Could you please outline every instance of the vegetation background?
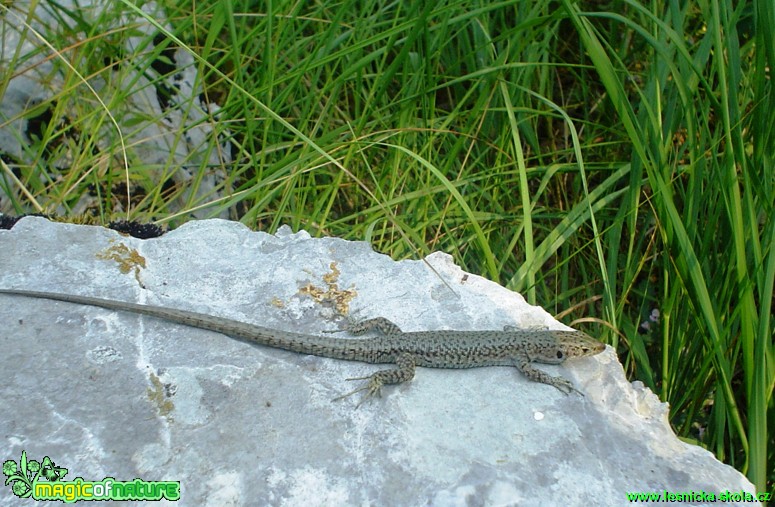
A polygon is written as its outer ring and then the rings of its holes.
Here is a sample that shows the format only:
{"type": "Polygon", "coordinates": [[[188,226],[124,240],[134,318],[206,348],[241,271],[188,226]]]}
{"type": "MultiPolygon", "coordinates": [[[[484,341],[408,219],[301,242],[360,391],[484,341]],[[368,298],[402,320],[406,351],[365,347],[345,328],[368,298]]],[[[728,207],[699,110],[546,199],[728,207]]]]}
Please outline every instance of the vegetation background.
{"type": "MultiPolygon", "coordinates": [[[[314,2],[219,0],[162,2],[166,20],[144,13],[145,3],[115,2],[89,14],[51,2],[60,22],[36,31],[34,9],[6,0],[0,4],[4,30],[15,29],[34,45],[6,53],[0,73],[0,97],[12,79],[38,66],[40,55],[61,78],[49,99],[10,117],[0,111],[0,128],[20,119],[36,120],[37,134],[19,137],[22,157],[0,156],[0,193],[4,212],[74,213],[85,196],[92,197],[86,211],[102,223],[117,218],[177,225],[194,216],[228,216],[270,233],[283,223],[315,234],[365,240],[394,258],[418,258],[436,250],[450,252],[464,269],[488,276],[615,347],[630,377],[642,381],[671,406],[670,422],[681,437],[706,448],[747,475],[760,491],[773,491],[775,452],[775,347],[772,322],[775,275],[775,131],[772,71],[775,60],[775,3],[770,0],[629,1],[509,0],[495,2],[348,0],[314,2]],[[175,179],[179,160],[149,164],[141,152],[142,141],[125,142],[141,122],[163,124],[162,115],[141,117],[120,107],[135,90],[125,82],[138,71],[156,86],[176,70],[175,49],[187,51],[197,75],[198,98],[220,105],[198,119],[216,134],[196,149],[207,154],[186,180],[175,179]],[[127,37],[140,37],[138,49],[130,54],[120,48],[127,37]],[[155,26],[155,35],[143,35],[134,19],[155,26]],[[221,175],[213,188],[200,185],[211,174],[221,175]],[[87,85],[99,78],[103,84],[98,92],[87,85]]],[[[188,140],[183,128],[174,139],[188,140]]]]}

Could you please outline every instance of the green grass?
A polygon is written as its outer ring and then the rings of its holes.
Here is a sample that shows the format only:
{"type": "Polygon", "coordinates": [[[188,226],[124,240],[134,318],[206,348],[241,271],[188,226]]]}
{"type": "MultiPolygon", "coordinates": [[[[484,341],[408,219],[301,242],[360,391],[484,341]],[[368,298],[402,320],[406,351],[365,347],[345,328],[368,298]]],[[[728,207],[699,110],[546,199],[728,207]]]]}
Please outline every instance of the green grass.
{"type": "MultiPolygon", "coordinates": [[[[226,213],[254,228],[271,231],[284,224],[316,234],[366,240],[395,258],[417,258],[436,250],[449,251],[466,270],[486,275],[615,346],[629,375],[642,381],[671,406],[671,423],[681,437],[703,446],[747,475],[760,491],[773,491],[775,352],[772,317],[775,270],[775,188],[772,66],[775,62],[775,7],[771,1],[563,3],[543,2],[342,2],[275,2],[258,9],[240,1],[166,2],[172,31],[164,30],[156,46],[149,35],[133,55],[119,52],[125,38],[139,31],[136,23],[117,23],[120,14],[138,12],[130,3],[115,4],[91,21],[75,12],[59,12],[69,26],[50,27],[37,38],[23,23],[29,14],[3,6],[5,20],[24,31],[37,49],[13,53],[0,82],[0,94],[14,75],[37,65],[34,53],[48,56],[61,82],[52,82],[56,100],[19,113],[26,118],[55,103],[42,138],[26,144],[23,160],[2,163],[0,185],[7,198],[5,212],[48,210],[64,214],[82,212],[80,199],[96,187],[98,195],[88,210],[103,221],[118,217],[180,225],[195,210],[211,216],[226,213]],[[193,55],[204,93],[222,109],[202,120],[233,143],[233,161],[221,165],[228,177],[213,191],[197,192],[198,181],[169,186],[176,161],[148,166],[140,154],[142,125],[161,118],[138,118],[121,105],[142,85],[116,86],[138,71],[147,76],[166,44],[186,47],[193,55]],[[51,177],[52,160],[68,159],[68,168],[51,177]],[[640,326],[655,309],[661,316],[646,333],[640,326]],[[85,85],[99,76],[108,84],[97,91],[85,85]]],[[[215,142],[198,147],[203,154],[225,160],[215,142]]],[[[203,161],[200,174],[213,168],[203,161]]]]}

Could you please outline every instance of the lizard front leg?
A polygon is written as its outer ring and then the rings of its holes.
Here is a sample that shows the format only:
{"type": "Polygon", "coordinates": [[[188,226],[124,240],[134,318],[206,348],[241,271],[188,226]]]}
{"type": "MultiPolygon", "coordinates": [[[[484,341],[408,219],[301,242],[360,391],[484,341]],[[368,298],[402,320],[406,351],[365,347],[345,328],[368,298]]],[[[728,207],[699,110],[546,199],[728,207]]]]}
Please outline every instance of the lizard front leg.
{"type": "Polygon", "coordinates": [[[363,380],[368,379],[368,382],[363,386],[336,398],[332,401],[336,401],[362,391],[367,391],[356,406],[356,409],[367,400],[375,395],[381,396],[381,387],[388,384],[397,384],[409,381],[414,377],[416,362],[414,356],[410,353],[405,352],[398,355],[395,362],[397,368],[386,370],[381,370],[367,377],[349,378],[345,380],[363,380]]]}
{"type": "Polygon", "coordinates": [[[577,390],[570,381],[562,377],[550,375],[543,371],[533,366],[533,363],[527,355],[522,355],[514,359],[514,366],[518,369],[530,380],[550,385],[556,388],[567,395],[573,391],[577,392],[583,396],[583,393],[577,390]]]}

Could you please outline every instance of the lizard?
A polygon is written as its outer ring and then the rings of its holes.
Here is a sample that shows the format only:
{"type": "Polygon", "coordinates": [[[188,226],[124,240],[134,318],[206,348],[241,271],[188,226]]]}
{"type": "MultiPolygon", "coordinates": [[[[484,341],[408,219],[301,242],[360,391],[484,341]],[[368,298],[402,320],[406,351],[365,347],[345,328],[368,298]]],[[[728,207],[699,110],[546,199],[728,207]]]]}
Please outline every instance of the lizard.
{"type": "Polygon", "coordinates": [[[12,289],[0,289],[0,294],[53,300],[145,315],[193,327],[216,332],[261,345],[315,356],[377,364],[392,363],[397,368],[378,371],[366,377],[351,378],[346,380],[368,380],[363,386],[334,399],[338,400],[366,390],[356,408],[369,398],[380,394],[383,385],[398,384],[412,380],[417,366],[425,367],[458,369],[491,366],[514,366],[528,379],[553,386],[566,394],[574,391],[582,394],[566,378],[550,375],[535,367],[532,363],[559,364],[568,359],[595,355],[605,350],[605,345],[580,331],[521,329],[506,325],[503,330],[438,330],[405,332],[389,320],[382,317],[372,318],[359,323],[350,323],[344,329],[324,332],[334,333],[345,330],[358,336],[372,329],[381,330],[381,335],[367,338],[334,338],[268,328],[257,325],[185,310],[77,295],[12,289]]]}

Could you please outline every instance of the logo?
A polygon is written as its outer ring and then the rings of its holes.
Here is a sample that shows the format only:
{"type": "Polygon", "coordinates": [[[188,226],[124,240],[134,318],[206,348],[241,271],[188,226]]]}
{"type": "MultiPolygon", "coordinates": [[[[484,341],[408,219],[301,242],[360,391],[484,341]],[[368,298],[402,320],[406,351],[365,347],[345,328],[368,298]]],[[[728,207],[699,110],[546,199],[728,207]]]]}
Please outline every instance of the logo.
{"type": "Polygon", "coordinates": [[[64,481],[69,469],[57,466],[47,455],[40,461],[27,458],[26,451],[23,451],[19,463],[12,460],[6,460],[2,467],[3,474],[6,478],[5,485],[10,486],[13,494],[20,498],[31,498],[44,501],[63,501],[69,503],[85,500],[126,500],[155,501],[163,499],[180,500],[180,481],[146,481],[139,479],[128,481],[118,481],[109,476],[99,481],[86,481],[80,476],[71,481],[64,481]]]}

